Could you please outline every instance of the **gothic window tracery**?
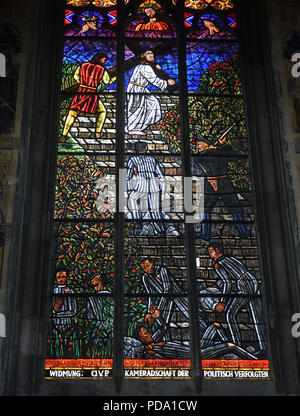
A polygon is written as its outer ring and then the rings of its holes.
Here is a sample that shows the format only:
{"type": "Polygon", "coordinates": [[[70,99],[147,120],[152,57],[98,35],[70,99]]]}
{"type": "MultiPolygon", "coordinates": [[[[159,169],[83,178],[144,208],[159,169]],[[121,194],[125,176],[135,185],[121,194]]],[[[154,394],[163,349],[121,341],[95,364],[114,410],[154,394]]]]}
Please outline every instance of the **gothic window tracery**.
{"type": "Polygon", "coordinates": [[[123,362],[122,370],[124,378],[190,378],[195,355],[200,359],[204,378],[222,379],[221,365],[234,378],[245,379],[250,372],[255,379],[269,378],[269,363],[266,351],[266,338],[261,301],[261,285],[246,124],[237,39],[238,18],[232,1],[124,1],[84,1],[66,0],[64,53],[62,73],[55,208],[53,279],[45,378],[60,378],[59,368],[67,371],[65,378],[80,368],[80,378],[111,378],[114,361],[123,362]],[[197,347],[192,351],[191,333],[198,333],[197,347]]]}

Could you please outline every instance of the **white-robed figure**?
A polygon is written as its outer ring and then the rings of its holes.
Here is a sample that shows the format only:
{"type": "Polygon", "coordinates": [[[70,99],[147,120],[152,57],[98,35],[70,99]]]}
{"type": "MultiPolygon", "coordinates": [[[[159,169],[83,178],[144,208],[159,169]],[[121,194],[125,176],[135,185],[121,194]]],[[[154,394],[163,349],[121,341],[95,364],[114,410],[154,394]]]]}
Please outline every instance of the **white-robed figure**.
{"type": "MultiPolygon", "coordinates": [[[[141,56],[141,61],[139,65],[134,68],[130,81],[127,88],[127,123],[125,129],[126,133],[132,134],[143,135],[143,131],[147,129],[151,125],[158,123],[161,119],[161,108],[159,100],[155,96],[151,94],[147,87],[150,83],[162,91],[167,90],[168,86],[175,86],[175,81],[171,78],[166,80],[158,77],[153,69],[153,65],[155,60],[154,54],[151,50],[144,52],[141,56]]],[[[160,65],[155,65],[157,70],[161,70],[160,65]]]]}

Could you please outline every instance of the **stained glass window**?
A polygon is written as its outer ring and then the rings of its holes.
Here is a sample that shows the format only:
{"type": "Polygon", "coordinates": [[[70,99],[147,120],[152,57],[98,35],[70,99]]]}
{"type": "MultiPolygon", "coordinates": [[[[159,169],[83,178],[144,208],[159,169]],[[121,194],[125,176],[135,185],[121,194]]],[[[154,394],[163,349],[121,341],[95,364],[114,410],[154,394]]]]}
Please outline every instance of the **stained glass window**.
{"type": "Polygon", "coordinates": [[[174,1],[83,1],[67,0],[66,4],[59,129],[57,137],[58,149],[53,241],[53,281],[50,306],[46,378],[110,378],[115,361],[123,364],[118,370],[126,379],[143,378],[190,378],[192,365],[200,365],[204,379],[266,379],[270,377],[261,296],[261,280],[253,201],[253,189],[249,156],[244,98],[241,79],[236,28],[239,21],[232,1],[186,1],[184,10],[174,1]]]}

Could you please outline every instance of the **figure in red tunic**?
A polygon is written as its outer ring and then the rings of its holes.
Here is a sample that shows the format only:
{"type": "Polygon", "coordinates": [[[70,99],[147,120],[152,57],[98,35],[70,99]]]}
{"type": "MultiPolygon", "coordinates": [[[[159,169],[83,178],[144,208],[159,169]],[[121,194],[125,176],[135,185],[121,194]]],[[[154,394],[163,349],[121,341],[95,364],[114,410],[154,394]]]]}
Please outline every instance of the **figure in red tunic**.
{"type": "Polygon", "coordinates": [[[109,85],[116,81],[116,76],[110,76],[103,66],[107,60],[107,56],[103,53],[99,52],[88,62],[82,64],[77,70],[74,76],[75,79],[79,85],[70,107],[70,109],[66,119],[62,136],[59,142],[65,142],[68,133],[73,124],[80,113],[97,114],[96,125],[96,138],[100,138],[104,123],[105,123],[107,111],[104,105],[101,101],[98,95],[98,90],[100,85],[109,85]]]}

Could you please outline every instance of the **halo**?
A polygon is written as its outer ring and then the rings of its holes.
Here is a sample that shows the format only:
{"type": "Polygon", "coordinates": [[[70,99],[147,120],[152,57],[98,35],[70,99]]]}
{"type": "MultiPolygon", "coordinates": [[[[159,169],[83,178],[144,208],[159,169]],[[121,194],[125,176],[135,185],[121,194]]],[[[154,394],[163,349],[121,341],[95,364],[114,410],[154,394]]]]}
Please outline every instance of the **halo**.
{"type": "Polygon", "coordinates": [[[152,9],[157,10],[161,9],[161,5],[159,4],[154,0],[148,0],[144,1],[141,5],[140,3],[140,6],[138,6],[144,10],[147,8],[154,8],[152,9]]]}

